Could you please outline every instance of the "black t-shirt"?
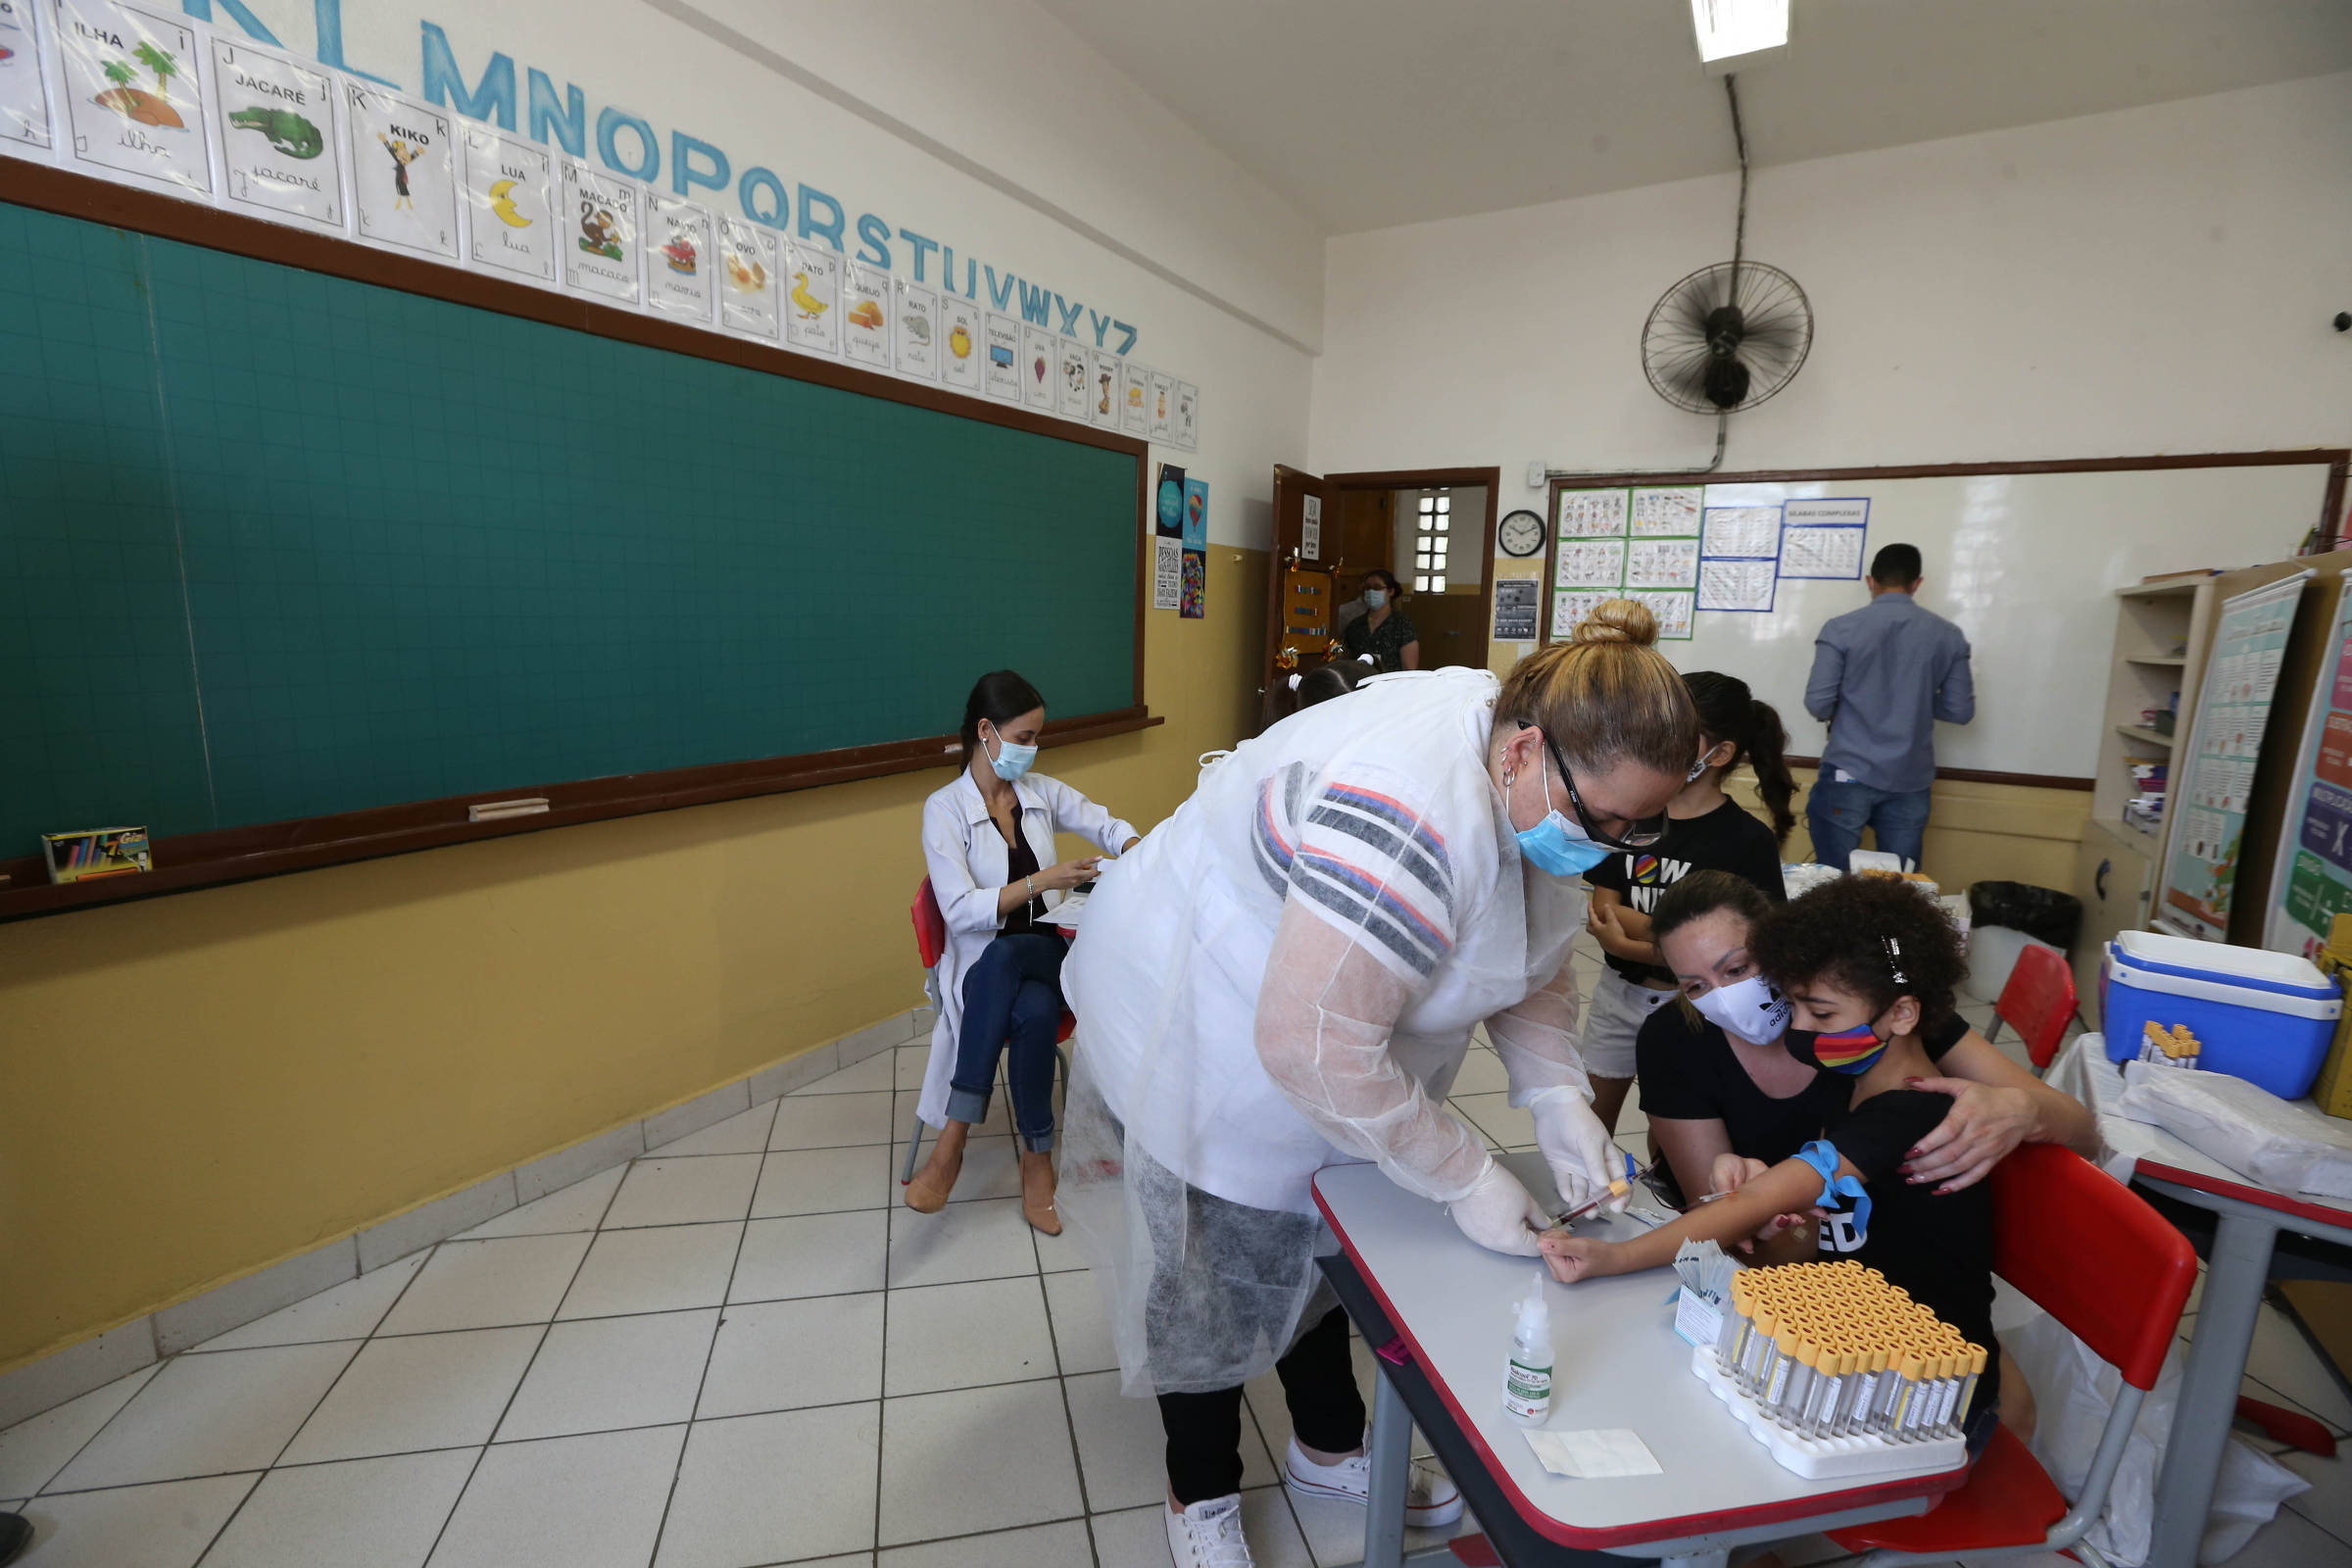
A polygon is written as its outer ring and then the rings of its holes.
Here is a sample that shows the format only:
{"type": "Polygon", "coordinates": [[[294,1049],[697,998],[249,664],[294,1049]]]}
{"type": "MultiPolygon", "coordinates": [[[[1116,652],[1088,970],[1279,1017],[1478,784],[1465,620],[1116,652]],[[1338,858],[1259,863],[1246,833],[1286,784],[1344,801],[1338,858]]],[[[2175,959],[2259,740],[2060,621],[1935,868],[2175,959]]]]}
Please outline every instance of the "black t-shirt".
{"type": "MultiPolygon", "coordinates": [[[[1768,827],[1730,799],[1702,816],[1669,820],[1664,839],[1650,850],[1615,852],[1585,875],[1592,887],[1611,889],[1636,912],[1649,914],[1666,889],[1695,869],[1724,870],[1749,879],[1777,905],[1786,899],[1779,846],[1768,827]]],[[[1610,968],[1636,984],[1647,980],[1671,987],[1675,977],[1664,967],[1603,955],[1610,968]]]]}
{"type": "Polygon", "coordinates": [[[1913,1185],[1898,1170],[1911,1148],[1942,1121],[1954,1102],[1949,1096],[1927,1091],[1893,1090],[1875,1096],[1852,1109],[1830,1135],[1830,1143],[1862,1174],[1872,1204],[1866,1235],[1856,1241],[1846,1199],[1819,1225],[1819,1250],[1825,1261],[1850,1258],[1876,1268],[1971,1342],[1992,1352],[1971,1409],[1988,1408],[1999,1393],[1998,1353],[1991,1321],[1992,1200],[1989,1183],[1981,1182],[1955,1193],[1938,1196],[1933,1184],[1913,1185]]]}
{"type": "MultiPolygon", "coordinates": [[[[1042,894],[1005,912],[1001,924],[1001,934],[1007,935],[1033,932],[1050,935],[1057,934],[1058,928],[1044,922],[1049,911],[1042,894]]],[[[1015,832],[1008,845],[1006,886],[1018,884],[1041,869],[1036,856],[1023,835],[1015,832]]]]}

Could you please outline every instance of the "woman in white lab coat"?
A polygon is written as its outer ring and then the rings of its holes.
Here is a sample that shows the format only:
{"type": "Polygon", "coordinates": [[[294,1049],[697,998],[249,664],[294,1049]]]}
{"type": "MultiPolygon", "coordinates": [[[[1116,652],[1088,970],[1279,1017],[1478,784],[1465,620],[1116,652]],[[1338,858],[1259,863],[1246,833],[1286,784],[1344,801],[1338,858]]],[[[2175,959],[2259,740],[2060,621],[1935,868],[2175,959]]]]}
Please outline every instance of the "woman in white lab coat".
{"type": "Polygon", "coordinates": [[[1006,1078],[1022,1151],[1019,1157],[1024,1213],[1032,1225],[1051,1235],[1061,1231],[1054,1204],[1053,1079],[1062,998],[1057,982],[1067,943],[1059,927],[1046,923],[1048,901],[1094,878],[1097,858],[1055,863],[1055,833],[1079,833],[1115,856],[1138,841],[1134,828],[1059,781],[1031,772],[1045,719],[1043,699],[1025,679],[1007,669],[982,676],[969,694],[960,732],[966,766],[924,804],[923,842],[928,874],[949,932],[937,979],[939,1011],[917,1115],[941,1131],[928,1162],[906,1189],[905,1201],[917,1212],[935,1212],[947,1202],[959,1171],[970,1125],[985,1118],[1000,1059],[1009,1051],[1006,1078]]]}
{"type": "MultiPolygon", "coordinates": [[[[1062,978],[1081,1026],[1061,1164],[1063,1212],[1083,1235],[1107,1290],[1127,1393],[1157,1396],[1168,1440],[1170,1545],[1179,1568],[1240,1561],[1239,1386],[1272,1366],[1281,1373],[1294,1424],[1285,1480],[1297,1493],[1362,1500],[1369,1481],[1345,1323],[1311,1262],[1323,1230],[1309,1189],[1318,1168],[1370,1159],[1407,1190],[1446,1203],[1458,1227],[1480,1246],[1532,1256],[1546,1213],[1443,1102],[1477,1024],[1487,1026],[1563,1197],[1577,1202],[1620,1170],[1575,1045],[1578,1000],[1568,954],[1586,906],[1579,875],[1611,849],[1651,844],[1699,753],[1697,722],[1682,677],[1651,647],[1656,625],[1642,606],[1612,600],[1563,643],[1524,659],[1505,681],[1466,668],[1375,677],[1343,700],[1303,710],[1206,768],[1192,799],[1138,851],[1104,872],[1062,978]]],[[[1459,1515],[1460,1496],[1441,1475],[1416,1472],[1409,1519],[1439,1526],[1459,1515]]]]}

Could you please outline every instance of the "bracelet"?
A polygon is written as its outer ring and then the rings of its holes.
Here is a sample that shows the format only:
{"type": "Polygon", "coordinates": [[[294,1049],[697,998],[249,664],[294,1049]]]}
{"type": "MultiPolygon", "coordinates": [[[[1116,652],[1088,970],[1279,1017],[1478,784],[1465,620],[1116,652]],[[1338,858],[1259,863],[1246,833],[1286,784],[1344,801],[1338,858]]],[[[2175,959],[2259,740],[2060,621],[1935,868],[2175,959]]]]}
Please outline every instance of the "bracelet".
{"type": "Polygon", "coordinates": [[[1034,874],[1025,877],[1029,900],[1034,901],[1037,896],[1034,884],[1034,874]]]}

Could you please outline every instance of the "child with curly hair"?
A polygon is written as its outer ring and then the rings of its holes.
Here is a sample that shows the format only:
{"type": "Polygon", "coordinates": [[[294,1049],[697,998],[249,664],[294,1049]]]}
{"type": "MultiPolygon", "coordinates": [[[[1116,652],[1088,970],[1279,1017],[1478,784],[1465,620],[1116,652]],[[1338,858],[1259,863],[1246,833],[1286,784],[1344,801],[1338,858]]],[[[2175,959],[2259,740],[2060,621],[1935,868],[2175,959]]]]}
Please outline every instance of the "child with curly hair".
{"type": "MultiPolygon", "coordinates": [[[[1850,877],[1815,889],[1763,919],[1750,937],[1749,955],[1791,1010],[1784,1046],[1798,1061],[1853,1078],[1847,1114],[1794,1157],[1769,1167],[1756,1160],[1719,1162],[1717,1187],[1730,1195],[1631,1242],[1616,1243],[1547,1231],[1540,1244],[1554,1276],[1565,1282],[1666,1265],[1684,1240],[1713,1240],[1728,1246],[1762,1232],[1781,1214],[1813,1209],[1820,1217],[1817,1239],[1798,1231],[1781,1243],[1768,1261],[1849,1257],[1876,1268],[1973,1343],[1992,1349],[1992,1200],[1987,1183],[1949,1193],[1904,1181],[1899,1168],[1913,1147],[1938,1124],[1954,1102],[1949,1097],[1907,1087],[1937,1072],[1920,1036],[1952,1016],[1956,985],[1967,973],[1958,935],[1938,906],[1902,882],[1850,877]]],[[[1972,1451],[1988,1437],[2002,1382],[1997,1354],[1988,1362],[1968,1424],[1972,1451]]]]}

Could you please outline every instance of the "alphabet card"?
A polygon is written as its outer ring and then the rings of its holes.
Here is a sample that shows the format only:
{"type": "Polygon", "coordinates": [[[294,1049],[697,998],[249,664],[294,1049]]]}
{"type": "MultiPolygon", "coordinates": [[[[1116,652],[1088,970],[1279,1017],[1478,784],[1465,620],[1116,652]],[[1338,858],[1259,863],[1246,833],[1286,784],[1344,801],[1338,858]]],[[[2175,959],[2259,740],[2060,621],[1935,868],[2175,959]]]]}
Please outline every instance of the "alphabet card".
{"type": "Polygon", "coordinates": [[[43,74],[44,39],[35,0],[0,0],[0,147],[24,154],[38,154],[52,147],[47,84],[43,74]]]}
{"type": "Polygon", "coordinates": [[[187,196],[211,198],[216,190],[199,80],[201,60],[196,32],[169,15],[109,0],[55,0],[54,21],[66,113],[65,163],[84,172],[187,196]]]}
{"type": "Polygon", "coordinates": [[[368,82],[344,76],[344,122],[355,228],[362,242],[454,262],[459,256],[458,203],[453,122],[442,110],[408,100],[368,82]]]}
{"type": "Polygon", "coordinates": [[[789,347],[829,358],[838,358],[841,354],[843,259],[837,252],[807,239],[786,239],[784,243],[784,271],[786,279],[786,342],[789,347]]]}
{"type": "Polygon", "coordinates": [[[1173,432],[1175,444],[1187,451],[1197,450],[1198,419],[1200,394],[1197,385],[1187,382],[1179,382],[1177,391],[1173,432]]]}
{"type": "Polygon", "coordinates": [[[1091,402],[1090,398],[1091,365],[1087,349],[1077,339],[1062,337],[1055,340],[1056,348],[1058,412],[1067,418],[1086,423],[1091,417],[1091,402]]]}
{"type": "Polygon", "coordinates": [[[1150,391],[1151,409],[1150,434],[1152,439],[1164,442],[1171,441],[1174,426],[1173,416],[1176,382],[1172,376],[1154,370],[1152,374],[1150,391]]]}
{"type": "Polygon", "coordinates": [[[890,323],[893,282],[887,270],[850,261],[842,290],[845,309],[843,334],[846,357],[852,362],[887,371],[893,364],[893,345],[890,323]]]}
{"type": "Polygon", "coordinates": [[[721,324],[729,330],[775,344],[782,333],[780,277],[782,242],[778,232],[748,220],[723,216],[719,220],[718,287],[721,324]]]}
{"type": "Polygon", "coordinates": [[[1020,367],[1021,329],[1017,318],[994,313],[984,313],[985,348],[984,383],[987,396],[1015,404],[1023,402],[1022,373],[1020,367]]]}
{"type": "Polygon", "coordinates": [[[1058,362],[1058,341],[1049,329],[1025,321],[1021,328],[1020,377],[1026,406],[1039,412],[1053,413],[1057,405],[1056,378],[1058,362]]]}
{"type": "Polygon", "coordinates": [[[344,231],[342,137],[336,134],[334,85],[325,72],[216,35],[211,41],[217,133],[222,150],[222,205],[247,214],[305,225],[339,235],[344,231]]]}
{"type": "Polygon", "coordinates": [[[925,381],[938,380],[939,296],[935,290],[900,278],[895,281],[898,308],[895,351],[897,368],[902,375],[925,381]]]}
{"type": "Polygon", "coordinates": [[[974,394],[982,393],[986,353],[984,313],[975,301],[943,292],[940,313],[943,379],[949,386],[974,394]]]}
{"type": "MultiPolygon", "coordinates": [[[[510,138],[479,124],[468,124],[464,134],[464,192],[467,210],[467,254],[475,265],[550,286],[556,282],[558,230],[553,188],[554,164],[550,155],[534,144],[510,138]]],[[[366,201],[366,184],[361,182],[362,202],[366,201]]]]}
{"type": "Polygon", "coordinates": [[[1119,356],[1101,350],[1089,352],[1090,376],[1089,416],[1096,426],[1116,429],[1120,423],[1119,398],[1122,379],[1119,356]]]}
{"type": "Polygon", "coordinates": [[[715,300],[715,222],[708,207],[649,192],[646,302],[653,311],[705,327],[712,322],[715,300]]]}
{"type": "Polygon", "coordinates": [[[1131,361],[1121,360],[1121,428],[1131,435],[1148,436],[1150,420],[1149,401],[1151,384],[1151,373],[1149,369],[1131,361]]]}
{"type": "Polygon", "coordinates": [[[567,288],[587,296],[634,308],[643,298],[643,260],[645,229],[640,188],[634,181],[601,172],[578,160],[567,157],[560,161],[559,250],[563,282],[567,288]]]}

